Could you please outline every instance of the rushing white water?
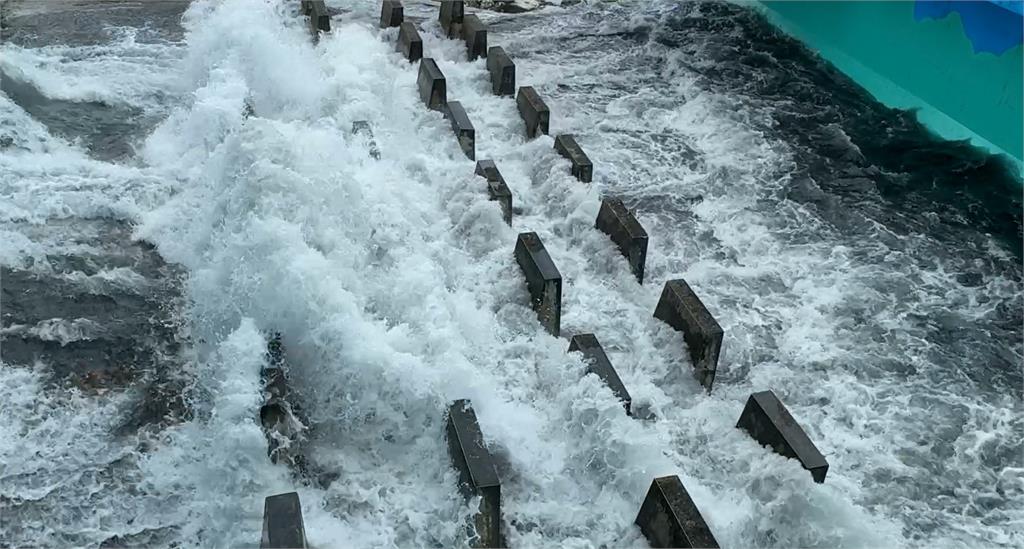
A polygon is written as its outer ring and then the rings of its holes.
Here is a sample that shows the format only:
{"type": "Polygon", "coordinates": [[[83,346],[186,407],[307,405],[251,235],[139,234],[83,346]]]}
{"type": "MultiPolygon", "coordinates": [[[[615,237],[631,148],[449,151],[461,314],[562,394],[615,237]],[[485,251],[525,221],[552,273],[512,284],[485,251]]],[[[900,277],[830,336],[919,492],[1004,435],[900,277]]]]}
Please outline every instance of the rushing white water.
{"type": "MultiPolygon", "coordinates": [[[[1019,395],[994,396],[963,381],[935,389],[926,377],[867,369],[898,362],[924,372],[942,367],[914,326],[916,315],[948,314],[959,319],[982,319],[1000,304],[1019,304],[1020,281],[992,275],[980,286],[965,287],[940,265],[922,270],[895,251],[881,264],[826,228],[807,208],[781,198],[791,154],[785,144],[756,129],[750,119],[768,116],[701,85],[670,52],[659,85],[637,85],[645,68],[619,72],[632,54],[611,49],[591,56],[543,48],[550,34],[585,25],[607,33],[630,30],[659,17],[660,2],[633,19],[602,5],[549,9],[518,25],[492,14],[491,45],[504,44],[516,60],[520,85],[536,85],[553,109],[551,133],[574,132],[596,165],[593,185],[577,183],[547,137],[525,141],[513,99],[492,96],[483,60],[467,63],[462,42],[441,39],[431,4],[406,2],[407,16],[421,17],[425,54],[436,59],[447,80],[449,100],[461,100],[477,130],[477,158],[495,159],[521,210],[509,229],[439,113],[425,110],[416,92],[416,68],[392,50],[396,30],[376,30],[377,1],[332,2],[345,11],[315,47],[292,1],[198,0],[185,12],[186,43],[139,46],[124,37],[86,65],[58,62],[68,54],[4,46],[3,71],[20,74],[48,96],[68,100],[119,102],[168,117],[141,144],[134,165],[102,163],[49,133],[6,98],[0,97],[0,122],[18,146],[1,160],[2,265],[30,269],[62,242],[27,238],[21,225],[72,216],[111,216],[138,222],[136,234],[185,269],[194,417],[141,442],[110,437],[119,396],[46,392],[39,372],[0,364],[0,498],[43,500],[45,512],[0,529],[16,545],[96,544],[115,535],[152,543],[221,547],[256,544],[265,495],[298,489],[311,545],[321,547],[458,546],[471,508],[458,494],[444,439],[443,410],[452,399],[472,398],[486,440],[499,465],[508,542],[513,546],[644,546],[633,520],[652,477],[678,473],[722,546],[826,547],[1016,545],[1024,542],[1024,467],[1002,457],[1020,436],[1019,395]],[[564,277],[562,332],[597,334],[638,408],[650,409],[656,421],[627,418],[609,390],[537,322],[512,253],[517,232],[537,231],[564,277]],[[265,333],[282,332],[295,388],[312,426],[309,457],[318,469],[341,475],[327,489],[296,484],[285,468],[270,464],[257,416],[265,333]],[[688,279],[727,332],[715,393],[705,394],[691,377],[682,337],[651,317],[664,281],[688,279]],[[773,454],[733,427],[749,393],[773,387],[830,460],[828,481],[818,486],[796,463],[773,454]],[[651,236],[646,285],[639,286],[609,239],[592,227],[602,195],[612,191],[642,205],[638,214],[651,236]],[[995,498],[995,511],[962,513],[930,500],[929,476],[960,498],[995,498]],[[918,449],[947,427],[956,431],[930,459],[949,463],[935,469],[918,449]],[[369,120],[382,157],[375,161],[351,123],[369,120]],[[661,149],[626,133],[638,126],[667,137],[661,149]],[[928,514],[937,526],[928,532],[909,525],[908,514],[928,514]],[[887,327],[879,340],[857,328],[858,321],[887,327]],[[151,55],[159,65],[113,59],[151,55]]],[[[104,272],[95,283],[145,284],[126,273],[104,272]]],[[[18,328],[73,338],[66,324],[18,328]]],[[[1020,360],[1020,342],[1006,341],[1007,353],[1020,360]]]]}

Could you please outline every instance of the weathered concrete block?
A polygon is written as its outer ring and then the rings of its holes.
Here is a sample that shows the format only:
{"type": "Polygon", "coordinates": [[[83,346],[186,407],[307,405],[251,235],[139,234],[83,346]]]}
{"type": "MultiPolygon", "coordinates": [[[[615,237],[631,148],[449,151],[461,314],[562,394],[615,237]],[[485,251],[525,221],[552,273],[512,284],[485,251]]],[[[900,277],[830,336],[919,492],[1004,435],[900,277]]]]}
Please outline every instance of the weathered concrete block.
{"type": "Polygon", "coordinates": [[[550,113],[547,105],[532,86],[524,86],[519,88],[517,96],[517,106],[520,114],[526,125],[526,136],[531,139],[543,134],[548,134],[549,123],[550,119],[550,113]]]}
{"type": "Polygon", "coordinates": [[[446,82],[444,76],[433,59],[429,58],[424,58],[421,62],[418,75],[417,83],[422,101],[432,110],[444,110],[447,104],[446,91],[446,82]]]}
{"type": "Polygon", "coordinates": [[[581,182],[588,183],[592,181],[593,173],[593,164],[571,134],[564,134],[556,137],[554,147],[557,152],[562,156],[570,160],[571,164],[571,173],[581,182]]]}
{"type": "Polygon", "coordinates": [[[609,235],[620,251],[627,259],[631,269],[640,284],[643,283],[645,265],[648,242],[648,235],[633,214],[625,206],[619,198],[605,198],[602,202],[596,221],[596,228],[609,235]]]}
{"type": "Polygon", "coordinates": [[[539,320],[548,332],[557,337],[560,333],[560,319],[562,278],[537,234],[533,232],[519,234],[514,254],[526,280],[533,308],[537,311],[539,320]]]}
{"type": "Polygon", "coordinates": [[[380,152],[375,140],[373,132],[369,122],[364,120],[354,121],[352,127],[352,134],[362,136],[366,141],[370,156],[376,160],[380,160],[380,152]]]}
{"type": "Polygon", "coordinates": [[[439,12],[439,21],[442,28],[448,38],[455,38],[461,36],[461,30],[464,18],[465,9],[463,0],[442,0],[439,12]]]}
{"type": "Polygon", "coordinates": [[[490,74],[492,86],[492,92],[496,95],[502,96],[507,95],[514,95],[515,91],[515,66],[513,62],[502,47],[498,46],[490,47],[487,54],[487,67],[490,74]]]}
{"type": "Polygon", "coordinates": [[[381,28],[386,28],[400,26],[404,19],[404,9],[400,0],[383,0],[382,5],[382,9],[379,23],[381,28]]]}
{"type": "Polygon", "coordinates": [[[471,544],[476,547],[494,548],[503,546],[501,532],[500,483],[492,457],[484,444],[483,437],[470,400],[456,400],[448,409],[447,436],[450,456],[454,467],[459,473],[459,489],[466,498],[481,496],[479,511],[474,520],[478,538],[471,544]]]}
{"type": "Polygon", "coordinates": [[[466,45],[468,59],[472,61],[487,55],[487,27],[477,16],[472,14],[464,16],[462,28],[462,35],[466,45]]]}
{"type": "Polygon", "coordinates": [[[330,23],[330,16],[327,8],[323,0],[312,0],[308,13],[310,20],[310,28],[315,38],[319,31],[330,32],[331,28],[330,23]]]}
{"type": "Polygon", "coordinates": [[[815,482],[823,484],[829,467],[827,461],[777,396],[771,390],[750,394],[736,427],[746,431],[759,443],[769,447],[778,454],[798,460],[804,468],[810,472],[815,482]]]}
{"type": "Polygon", "coordinates": [[[676,475],[654,479],[635,521],[653,548],[719,548],[717,542],[688,493],[676,475]]]}
{"type": "Polygon", "coordinates": [[[300,407],[290,393],[287,377],[287,368],[281,334],[274,334],[269,340],[267,346],[267,362],[261,371],[264,401],[259,411],[261,424],[268,443],[268,455],[272,463],[281,463],[301,474],[305,473],[308,465],[300,447],[304,439],[307,422],[300,407]]]}
{"type": "Polygon", "coordinates": [[[450,101],[444,115],[450,120],[452,129],[458,140],[460,147],[469,159],[475,160],[475,130],[465,110],[459,101],[450,101]]]}
{"type": "Polygon", "coordinates": [[[716,372],[724,334],[720,326],[686,282],[682,278],[666,282],[654,315],[675,329],[683,333],[694,366],[696,379],[710,392],[716,372]]]}
{"type": "Polygon", "coordinates": [[[420,60],[423,54],[423,42],[418,32],[413,23],[409,22],[402,22],[399,27],[400,28],[398,38],[396,45],[396,50],[401,52],[409,62],[414,62],[420,60]]]}
{"type": "Polygon", "coordinates": [[[488,186],[488,192],[490,200],[498,201],[502,210],[502,217],[507,224],[511,227],[513,210],[512,201],[512,194],[505,181],[492,160],[482,160],[477,162],[475,173],[479,176],[483,176],[487,180],[488,186]]]}
{"type": "Polygon", "coordinates": [[[629,394],[596,337],[594,334],[577,334],[571,338],[568,352],[580,351],[588,365],[587,372],[596,374],[612,391],[623,404],[627,414],[631,416],[631,398],[629,394]]]}
{"type": "Polygon", "coordinates": [[[307,545],[299,495],[295,492],[292,492],[265,497],[265,504],[261,544],[261,549],[306,549],[307,545]]]}

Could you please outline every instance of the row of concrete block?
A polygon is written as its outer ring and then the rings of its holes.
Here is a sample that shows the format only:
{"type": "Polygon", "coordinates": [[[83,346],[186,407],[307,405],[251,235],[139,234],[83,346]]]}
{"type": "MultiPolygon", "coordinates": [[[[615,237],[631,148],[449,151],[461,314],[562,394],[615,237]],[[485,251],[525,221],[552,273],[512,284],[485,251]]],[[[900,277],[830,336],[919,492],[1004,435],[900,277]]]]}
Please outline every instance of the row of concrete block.
{"type": "MultiPolygon", "coordinates": [[[[449,405],[446,420],[446,437],[450,460],[458,475],[459,492],[469,501],[479,497],[479,507],[471,520],[475,538],[468,541],[471,547],[492,548],[507,546],[502,527],[501,483],[494,460],[486,444],[470,400],[460,399],[449,405]]],[[[664,476],[653,480],[634,522],[654,548],[696,547],[717,548],[719,544],[678,476],[664,476]]],[[[797,459],[809,470],[816,482],[823,482],[828,465],[773,392],[767,391],[750,396],[737,424],[759,442],[772,448],[780,454],[797,459]]],[[[269,496],[265,500],[261,549],[307,548],[300,501],[297,492],[269,496]]],[[[607,358],[590,335],[574,337],[569,351],[595,349],[607,364],[607,358]]]]}

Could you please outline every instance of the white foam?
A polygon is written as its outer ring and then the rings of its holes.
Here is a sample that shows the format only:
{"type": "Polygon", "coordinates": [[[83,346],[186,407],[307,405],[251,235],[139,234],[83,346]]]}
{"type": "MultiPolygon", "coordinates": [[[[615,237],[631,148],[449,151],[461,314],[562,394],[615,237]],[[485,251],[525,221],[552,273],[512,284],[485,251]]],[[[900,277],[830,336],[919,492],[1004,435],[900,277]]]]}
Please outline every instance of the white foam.
{"type": "MultiPolygon", "coordinates": [[[[148,508],[143,526],[113,515],[111,531],[171,525],[186,544],[222,546],[256,542],[264,495],[296,489],[284,468],[270,465],[257,419],[264,332],[283,332],[295,388],[313,425],[311,459],[341,477],[327,489],[299,487],[310,543],[322,546],[456,546],[471,508],[458,496],[444,438],[444,409],[452,399],[472,398],[486,439],[500,463],[504,512],[511,546],[636,546],[644,543],[632,522],[652,477],[679,473],[722,546],[894,546],[920,543],[1015,542],[1022,534],[979,516],[958,517],[892,486],[920,481],[922,466],[907,455],[929,431],[927,408],[909,400],[929,393],[922,381],[880,376],[868,383],[859,367],[883,353],[921,369],[938,367],[907,316],[931,313],[950,287],[963,298],[954,313],[975,319],[1020,290],[1019,281],[994,278],[979,290],[959,286],[952,274],[913,266],[907,298],[887,296],[874,281],[901,282],[900,257],[867,263],[805,208],[780,198],[789,153],[749,122],[755,114],[732,98],[703,90],[683,66],[669,69],[667,88],[604,99],[598,79],[629,59],[619,51],[583,58],[525,47],[577,22],[575,14],[536,19],[531,28],[491,34],[491,44],[509,43],[522,84],[535,84],[553,109],[552,132],[573,131],[596,165],[594,185],[575,182],[547,136],[526,143],[512,99],[491,97],[483,62],[466,63],[462,43],[439,39],[434,21],[422,25],[426,55],[436,58],[448,81],[449,99],[462,101],[476,127],[478,158],[495,158],[522,212],[508,229],[441,116],[419,103],[414,71],[372,27],[376,3],[363,0],[314,48],[294,3],[198,0],[186,14],[187,49],[180,73],[191,92],[146,142],[142,168],[100,166],[75,151],[3,156],[0,182],[19,210],[6,219],[111,213],[141,219],[138,234],[188,270],[189,328],[197,344],[196,419],[169,430],[139,462],[143,497],[123,503],[148,508]],[[564,277],[563,331],[597,333],[635,402],[659,416],[654,423],[629,419],[610,393],[558,339],[540,329],[511,253],[517,231],[538,231],[564,277]],[[650,317],[664,281],[682,275],[693,285],[728,333],[718,384],[710,397],[689,376],[682,337],[650,317]],[[762,448],[733,426],[750,391],[774,387],[831,461],[828,483],[816,486],[799,466],[762,448]],[[639,212],[651,237],[647,285],[639,287],[610,240],[592,228],[602,191],[633,197],[704,195],[697,206],[639,212]],[[622,132],[638,123],[682,138],[700,157],[693,161],[672,143],[658,151],[626,147],[622,132]],[[930,534],[903,531],[907,513],[927,512],[952,525],[930,534]],[[892,327],[891,341],[871,342],[854,323],[854,313],[892,327]],[[383,158],[375,162],[350,127],[355,120],[369,120],[383,158]],[[559,92],[558,83],[580,84],[587,92],[559,92]],[[256,116],[241,117],[247,99],[256,116]],[[77,177],[89,192],[73,194],[77,177]]],[[[1004,402],[971,392],[956,393],[970,410],[953,465],[974,485],[988,477],[968,470],[1021,427],[1008,415],[986,421],[1004,402]]],[[[1021,471],[1007,466],[999,486],[1015,487],[1021,471]]],[[[6,371],[3,379],[32,386],[24,371],[6,371]]],[[[590,18],[606,7],[580,7],[590,18]]],[[[1017,502],[1022,491],[1003,488],[1017,502]]]]}

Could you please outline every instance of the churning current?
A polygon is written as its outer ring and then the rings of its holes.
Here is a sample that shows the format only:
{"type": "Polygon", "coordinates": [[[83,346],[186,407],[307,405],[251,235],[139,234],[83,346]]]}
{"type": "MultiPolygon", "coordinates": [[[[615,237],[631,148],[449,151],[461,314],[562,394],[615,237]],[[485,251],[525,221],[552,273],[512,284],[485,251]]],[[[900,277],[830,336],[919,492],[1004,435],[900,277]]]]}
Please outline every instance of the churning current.
{"type": "Polygon", "coordinates": [[[0,21],[0,547],[237,547],[258,545],[265,495],[298,490],[310,545],[317,547],[455,547],[465,543],[464,523],[475,507],[459,495],[444,436],[444,410],[453,399],[470,398],[498,467],[507,540],[512,547],[646,547],[633,520],[652,477],[679,474],[722,547],[1018,547],[1024,545],[1021,179],[1016,167],[961,143],[936,140],[907,112],[890,110],[750,9],[725,3],[658,0],[566,3],[516,15],[481,11],[492,45],[502,45],[516,63],[518,85],[533,85],[552,109],[551,134],[572,133],[596,165],[593,184],[576,182],[546,136],[526,141],[514,100],[492,95],[484,60],[468,62],[462,42],[442,38],[433,2],[406,0],[405,9],[446,78],[449,98],[461,101],[476,128],[477,157],[495,159],[512,192],[517,213],[510,229],[439,113],[424,109],[416,91],[416,68],[392,50],[397,29],[377,29],[377,0],[332,0],[332,30],[314,46],[296,0],[1,1],[0,21]],[[512,252],[517,232],[537,231],[564,277],[562,334],[596,333],[646,421],[628,418],[611,392],[537,322],[512,252]],[[267,336],[281,333],[293,390],[309,425],[303,451],[317,477],[302,479],[270,461],[258,417],[267,336]],[[682,336],[651,316],[664,282],[685,277],[726,331],[715,391],[707,395],[692,377],[682,336]],[[824,485],[734,427],[748,394],[768,388],[780,396],[831,464],[824,485]],[[650,234],[646,281],[639,286],[613,244],[593,226],[602,195],[621,196],[650,234]],[[374,159],[365,134],[351,132],[355,121],[369,122],[380,158],[374,159]]]}

